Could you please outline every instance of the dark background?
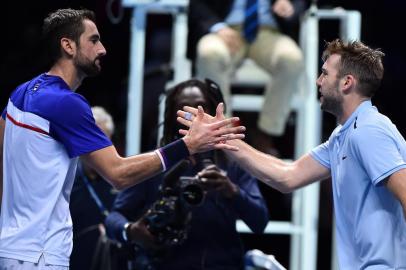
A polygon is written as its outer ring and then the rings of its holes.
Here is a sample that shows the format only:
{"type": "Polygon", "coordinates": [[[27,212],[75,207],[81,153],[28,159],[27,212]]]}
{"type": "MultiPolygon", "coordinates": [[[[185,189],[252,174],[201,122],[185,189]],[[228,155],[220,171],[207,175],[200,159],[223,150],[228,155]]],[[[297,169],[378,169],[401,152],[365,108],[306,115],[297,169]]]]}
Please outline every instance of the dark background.
{"type": "MultiPolygon", "coordinates": [[[[104,60],[102,73],[98,77],[86,79],[77,92],[85,96],[91,105],[99,105],[105,107],[113,116],[117,127],[113,140],[120,153],[124,154],[125,144],[125,131],[127,100],[127,80],[129,61],[129,46],[131,10],[125,8],[123,18],[119,24],[113,24],[106,13],[107,0],[96,1],[62,0],[57,1],[44,0],[40,1],[3,1],[1,8],[0,25],[1,42],[0,69],[0,105],[4,108],[10,93],[19,84],[30,79],[39,73],[47,71],[47,59],[41,45],[41,27],[43,18],[50,12],[58,8],[87,8],[96,11],[99,31],[108,53],[104,60]]],[[[346,1],[319,1],[319,7],[340,7],[362,11],[362,23],[361,40],[373,48],[381,48],[386,55],[384,59],[385,75],[381,89],[373,99],[373,103],[396,124],[402,134],[406,136],[406,122],[403,118],[406,112],[404,86],[406,79],[404,72],[406,57],[403,40],[405,22],[401,21],[406,7],[405,1],[385,0],[346,1]]],[[[144,119],[143,128],[142,151],[154,148],[157,113],[157,98],[164,89],[165,82],[170,76],[167,67],[170,49],[170,28],[171,20],[170,16],[154,15],[148,18],[144,90],[144,110],[149,117],[144,119]]],[[[331,223],[331,201],[329,180],[321,184],[320,201],[319,248],[318,269],[330,269],[331,223]]],[[[261,248],[264,252],[274,254],[284,265],[288,266],[289,237],[269,235],[243,235],[247,248],[261,248]]],[[[284,196],[266,187],[260,186],[269,204],[272,219],[285,220],[289,218],[289,196],[284,196]]],[[[320,25],[320,41],[337,38],[338,25],[335,21],[324,21],[320,25]]],[[[292,147],[292,137],[294,126],[290,125],[284,138],[279,141],[282,151],[290,152],[292,147]]],[[[323,118],[323,139],[327,138],[335,125],[334,118],[324,113],[323,118]]],[[[113,1],[113,12],[117,14],[118,1],[113,1]]]]}

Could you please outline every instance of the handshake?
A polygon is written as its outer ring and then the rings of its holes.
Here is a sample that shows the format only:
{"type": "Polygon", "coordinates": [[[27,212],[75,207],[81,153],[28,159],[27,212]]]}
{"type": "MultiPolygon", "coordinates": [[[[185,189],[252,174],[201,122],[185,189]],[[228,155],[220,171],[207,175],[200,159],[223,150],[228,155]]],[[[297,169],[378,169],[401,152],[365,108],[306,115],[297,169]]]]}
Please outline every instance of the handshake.
{"type": "Polygon", "coordinates": [[[225,118],[223,112],[225,104],[221,103],[217,107],[215,117],[205,113],[202,107],[195,108],[187,106],[184,107],[184,111],[180,109],[177,113],[177,121],[189,129],[180,129],[179,133],[184,136],[183,138],[191,154],[199,153],[215,149],[238,151],[238,147],[227,142],[245,138],[244,131],[246,130],[244,126],[240,126],[240,122],[238,117],[225,118]]]}

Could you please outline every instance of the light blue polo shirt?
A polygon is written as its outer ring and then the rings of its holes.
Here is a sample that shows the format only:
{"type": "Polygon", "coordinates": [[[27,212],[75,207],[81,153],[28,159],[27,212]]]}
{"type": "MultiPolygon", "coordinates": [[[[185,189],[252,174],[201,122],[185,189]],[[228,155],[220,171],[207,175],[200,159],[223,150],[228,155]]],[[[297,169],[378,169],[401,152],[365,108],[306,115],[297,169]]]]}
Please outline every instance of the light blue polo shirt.
{"type": "Polygon", "coordinates": [[[18,87],[11,95],[7,107],[3,112],[2,117],[6,120],[5,127],[3,151],[3,189],[2,208],[0,218],[0,257],[25,261],[35,263],[43,256],[46,264],[69,266],[69,258],[72,248],[72,223],[69,211],[69,200],[79,156],[111,145],[112,143],[96,125],[89,105],[85,99],[80,95],[71,91],[66,83],[59,77],[43,74],[18,87]]]}
{"type": "Polygon", "coordinates": [[[379,113],[376,107],[372,106],[371,101],[364,101],[343,125],[336,128],[331,135],[328,141],[312,150],[311,156],[331,171],[336,224],[337,247],[340,270],[367,269],[371,270],[392,269],[406,269],[406,223],[401,204],[391,192],[385,187],[384,182],[390,175],[399,170],[406,168],[406,143],[394,124],[385,116],[379,113]]]}

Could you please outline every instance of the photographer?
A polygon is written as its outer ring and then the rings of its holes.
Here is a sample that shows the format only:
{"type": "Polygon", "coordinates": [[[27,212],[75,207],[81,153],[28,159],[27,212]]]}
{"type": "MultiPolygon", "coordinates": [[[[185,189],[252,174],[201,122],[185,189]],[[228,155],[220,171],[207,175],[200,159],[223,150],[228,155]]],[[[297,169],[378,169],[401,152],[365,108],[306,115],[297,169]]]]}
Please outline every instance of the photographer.
{"type": "MultiPolygon", "coordinates": [[[[133,269],[189,269],[242,269],[244,249],[235,226],[236,219],[241,219],[256,233],[261,233],[267,224],[268,218],[268,211],[257,184],[257,180],[242,170],[234,163],[229,162],[220,151],[213,151],[203,155],[195,155],[191,157],[189,162],[180,167],[181,171],[178,178],[177,172],[171,176],[159,175],[152,179],[123,191],[117,197],[112,210],[106,220],[106,227],[108,236],[121,242],[135,244],[135,257],[133,269]],[[159,238],[156,232],[150,229],[155,225],[152,213],[163,212],[156,207],[167,206],[166,202],[175,195],[183,195],[175,192],[170,196],[165,195],[165,188],[169,185],[182,185],[180,180],[186,176],[204,190],[204,197],[200,205],[189,205],[178,199],[183,212],[181,224],[179,242],[170,244],[159,238]]],[[[163,137],[161,143],[165,144],[178,138],[179,124],[174,120],[177,110],[186,105],[193,106],[202,105],[205,110],[214,114],[217,103],[223,101],[219,88],[211,81],[204,82],[193,79],[179,84],[169,91],[166,102],[163,137]]]]}

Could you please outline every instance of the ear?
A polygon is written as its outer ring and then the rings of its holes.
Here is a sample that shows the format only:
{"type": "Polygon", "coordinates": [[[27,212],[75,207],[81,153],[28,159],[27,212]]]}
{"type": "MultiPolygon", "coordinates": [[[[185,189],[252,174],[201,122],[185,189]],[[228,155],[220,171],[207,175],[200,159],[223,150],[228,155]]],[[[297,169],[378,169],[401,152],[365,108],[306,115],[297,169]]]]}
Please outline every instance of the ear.
{"type": "Polygon", "coordinates": [[[61,38],[60,42],[61,46],[61,48],[63,51],[65,53],[70,56],[73,56],[76,52],[76,43],[72,40],[68,38],[61,38]]]}
{"type": "Polygon", "coordinates": [[[344,94],[346,94],[350,93],[351,89],[353,89],[355,87],[356,81],[355,77],[353,75],[349,74],[347,75],[345,75],[341,80],[341,87],[344,94]]]}

